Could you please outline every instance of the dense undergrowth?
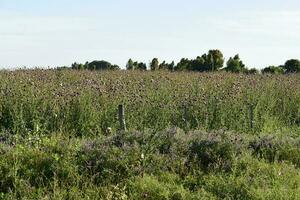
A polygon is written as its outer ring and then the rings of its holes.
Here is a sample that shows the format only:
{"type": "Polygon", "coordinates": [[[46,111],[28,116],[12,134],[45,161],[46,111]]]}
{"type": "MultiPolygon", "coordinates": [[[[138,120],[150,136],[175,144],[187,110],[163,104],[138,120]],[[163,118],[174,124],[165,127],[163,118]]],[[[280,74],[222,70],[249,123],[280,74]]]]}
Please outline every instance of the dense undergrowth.
{"type": "Polygon", "coordinates": [[[93,138],[80,138],[65,136],[59,133],[46,136],[36,136],[18,137],[7,134],[1,134],[0,159],[0,199],[177,199],[300,199],[300,139],[287,136],[277,135],[252,136],[220,131],[208,133],[200,131],[186,133],[176,128],[159,132],[121,132],[109,136],[93,138]]]}
{"type": "Polygon", "coordinates": [[[0,199],[151,199],[155,200],[208,199],[300,199],[300,75],[246,75],[219,73],[213,74],[156,72],[104,72],[35,70],[29,71],[0,72],[0,199]],[[118,104],[125,104],[128,131],[120,131],[117,116],[118,104]],[[251,107],[253,112],[252,128],[251,122],[251,107]]]}

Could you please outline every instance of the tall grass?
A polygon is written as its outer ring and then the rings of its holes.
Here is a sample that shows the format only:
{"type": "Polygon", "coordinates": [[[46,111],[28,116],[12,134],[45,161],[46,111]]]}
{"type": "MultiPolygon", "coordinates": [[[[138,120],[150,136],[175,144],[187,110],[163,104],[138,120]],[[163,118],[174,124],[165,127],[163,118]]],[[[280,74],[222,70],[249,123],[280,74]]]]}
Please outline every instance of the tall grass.
{"type": "Polygon", "coordinates": [[[0,71],[0,199],[112,199],[116,200],[135,199],[162,200],[221,199],[300,199],[300,75],[247,75],[223,73],[184,73],[120,71],[101,72],[60,70],[21,70],[17,71],[0,71]],[[119,104],[125,105],[128,131],[117,131],[120,127],[117,117],[119,104]]]}
{"type": "Polygon", "coordinates": [[[109,126],[114,130],[119,128],[117,117],[117,108],[119,104],[124,104],[126,108],[126,115],[127,125],[130,130],[142,130],[149,129],[160,130],[174,126],[183,128],[208,130],[221,129],[232,130],[242,132],[270,132],[285,128],[299,128],[300,120],[300,75],[249,75],[218,73],[188,73],[113,71],[107,72],[38,70],[5,72],[0,72],[0,129],[16,134],[49,133],[58,131],[72,133],[79,136],[104,134],[109,126]],[[254,128],[250,127],[250,109],[252,105],[254,116],[254,128]],[[184,120],[184,108],[188,114],[184,120]]]}

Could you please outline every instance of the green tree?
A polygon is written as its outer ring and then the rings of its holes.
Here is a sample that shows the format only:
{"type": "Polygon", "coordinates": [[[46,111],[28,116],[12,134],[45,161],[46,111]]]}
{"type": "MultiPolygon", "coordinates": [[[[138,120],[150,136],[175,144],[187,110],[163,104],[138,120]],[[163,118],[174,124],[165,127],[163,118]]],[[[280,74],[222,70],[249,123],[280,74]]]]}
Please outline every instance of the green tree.
{"type": "Polygon", "coordinates": [[[72,69],[81,70],[85,69],[92,70],[117,70],[121,68],[117,65],[113,65],[106,61],[102,60],[100,61],[96,61],[90,62],[92,63],[87,62],[84,64],[73,63],[71,67],[72,69]]]}
{"type": "Polygon", "coordinates": [[[227,62],[227,65],[225,69],[227,72],[231,72],[238,73],[245,71],[245,66],[241,60],[238,54],[233,57],[233,59],[231,56],[227,62]]]}
{"type": "Polygon", "coordinates": [[[171,71],[174,71],[175,66],[175,62],[173,60],[171,63],[167,65],[167,69],[171,71]]]}
{"type": "Polygon", "coordinates": [[[202,72],[207,71],[208,71],[208,69],[205,65],[205,59],[202,57],[198,56],[196,59],[191,61],[189,66],[189,70],[202,72]]]}
{"type": "Polygon", "coordinates": [[[153,71],[160,69],[159,62],[157,58],[153,58],[153,59],[150,64],[150,69],[153,71]]]}
{"type": "Polygon", "coordinates": [[[115,70],[119,69],[119,66],[115,65],[113,65],[110,63],[106,61],[102,60],[100,61],[94,61],[90,63],[88,63],[88,69],[93,70],[115,70]]]}
{"type": "Polygon", "coordinates": [[[167,61],[163,61],[163,62],[159,64],[159,69],[162,70],[168,70],[168,63],[165,62],[167,61]]]}
{"type": "Polygon", "coordinates": [[[178,64],[176,65],[175,69],[176,71],[180,71],[189,70],[190,68],[190,60],[185,58],[182,58],[178,64]]]}
{"type": "Polygon", "coordinates": [[[144,71],[147,70],[147,67],[145,63],[139,62],[141,63],[137,63],[136,66],[137,66],[136,69],[144,71]]]}
{"type": "Polygon", "coordinates": [[[71,68],[74,69],[79,69],[79,63],[78,65],[75,61],[75,63],[72,63],[71,68]]]}
{"type": "Polygon", "coordinates": [[[161,70],[165,70],[174,71],[175,65],[174,61],[170,62],[172,63],[166,63],[168,62],[164,61],[163,62],[159,64],[159,69],[161,70]]]}
{"type": "Polygon", "coordinates": [[[286,73],[296,73],[300,72],[300,61],[297,59],[291,59],[287,61],[286,61],[285,65],[283,67],[286,71],[286,73]]]}
{"type": "Polygon", "coordinates": [[[283,74],[284,72],[284,68],[281,66],[282,67],[278,66],[280,67],[276,66],[270,66],[268,67],[267,67],[261,70],[261,72],[265,74],[265,73],[276,74],[283,74]]]}
{"type": "Polygon", "coordinates": [[[134,70],[134,61],[133,63],[132,59],[129,59],[126,65],[126,69],[129,70],[134,70]]]}
{"type": "Polygon", "coordinates": [[[209,71],[217,71],[219,69],[223,67],[224,61],[224,57],[221,51],[216,49],[217,50],[209,50],[208,54],[207,55],[205,61],[206,59],[206,64],[209,68],[209,71]]]}

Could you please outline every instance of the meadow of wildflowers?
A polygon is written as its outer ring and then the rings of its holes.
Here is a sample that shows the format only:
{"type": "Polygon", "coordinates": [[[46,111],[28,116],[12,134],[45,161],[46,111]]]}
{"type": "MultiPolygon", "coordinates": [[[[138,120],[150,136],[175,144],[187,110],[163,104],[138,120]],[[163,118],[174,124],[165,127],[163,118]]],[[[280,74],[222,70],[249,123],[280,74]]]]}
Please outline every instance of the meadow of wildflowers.
{"type": "Polygon", "coordinates": [[[129,130],[143,130],[147,129],[162,130],[168,127],[176,127],[193,129],[210,130],[222,129],[248,133],[272,132],[284,128],[298,128],[300,123],[300,75],[250,75],[218,73],[200,73],[142,72],[117,71],[101,72],[79,71],[31,70],[33,71],[26,71],[0,72],[0,95],[0,126],[2,130],[8,131],[13,134],[46,133],[61,131],[80,136],[104,134],[107,128],[118,129],[117,109],[119,104],[125,105],[126,111],[126,121],[129,130]],[[253,127],[250,126],[250,112],[253,112],[253,127]]]}
{"type": "Polygon", "coordinates": [[[254,75],[223,73],[166,72],[114,71],[37,70],[0,71],[0,199],[186,199],[300,199],[300,74],[282,75],[254,75]],[[124,104],[127,131],[120,130],[117,107],[124,104]]]}

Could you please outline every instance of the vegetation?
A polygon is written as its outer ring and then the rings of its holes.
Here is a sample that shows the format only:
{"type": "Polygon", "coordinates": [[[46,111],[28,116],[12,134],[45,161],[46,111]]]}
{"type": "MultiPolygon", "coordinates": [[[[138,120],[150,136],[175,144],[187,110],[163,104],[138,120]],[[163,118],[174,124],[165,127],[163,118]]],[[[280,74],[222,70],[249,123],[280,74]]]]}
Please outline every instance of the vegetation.
{"type": "Polygon", "coordinates": [[[262,71],[262,73],[266,73],[279,74],[283,74],[284,72],[284,68],[282,67],[271,66],[264,68],[262,71]]]}
{"type": "Polygon", "coordinates": [[[96,61],[90,62],[92,63],[87,62],[84,64],[77,64],[76,62],[72,64],[72,69],[83,70],[85,69],[90,70],[116,70],[120,69],[120,67],[116,65],[112,65],[111,63],[101,60],[103,61],[96,61]]]}
{"type": "Polygon", "coordinates": [[[134,63],[130,58],[126,66],[127,71],[128,70],[147,70],[147,67],[145,63],[135,61],[134,63]]]}
{"type": "Polygon", "coordinates": [[[268,135],[261,137],[246,135],[235,134],[228,132],[213,132],[209,133],[198,131],[186,133],[176,128],[159,132],[146,131],[142,132],[126,132],[94,138],[80,138],[62,133],[43,135],[29,135],[25,137],[19,137],[3,133],[0,149],[0,193],[1,199],[142,199],[264,199],[299,199],[300,195],[299,172],[300,161],[299,138],[293,138],[287,135],[268,135]]]}
{"type": "MultiPolygon", "coordinates": [[[[158,71],[143,72],[139,70],[121,71],[63,70],[34,70],[0,71],[0,199],[180,199],[300,199],[300,74],[279,75],[249,74],[220,72],[208,73],[158,71]],[[127,131],[120,130],[117,114],[118,104],[125,105],[127,131]]],[[[220,69],[221,60],[214,58],[214,70],[220,69]]],[[[152,64],[153,68],[163,66],[154,60],[152,64]]],[[[219,53],[210,53],[215,56],[219,53]]]]}
{"type": "Polygon", "coordinates": [[[230,58],[227,63],[227,67],[224,69],[228,72],[236,72],[234,73],[242,72],[246,70],[245,67],[245,66],[241,60],[240,61],[239,55],[237,55],[232,58],[230,56],[230,58]]]}
{"type": "MultiPolygon", "coordinates": [[[[195,59],[191,59],[183,58],[175,65],[173,60],[170,64],[165,61],[160,63],[158,58],[153,58],[148,67],[151,71],[163,70],[176,71],[190,71],[207,72],[224,71],[236,73],[255,74],[260,72],[254,68],[249,69],[243,62],[238,54],[233,57],[229,58],[225,66],[224,67],[225,58],[220,50],[209,50],[209,53],[199,56],[195,59]]],[[[300,73],[300,61],[297,59],[289,59],[284,65],[276,66],[270,66],[265,68],[260,71],[263,73],[277,74],[292,73],[300,73]]],[[[106,61],[94,61],[90,63],[86,62],[85,64],[72,63],[72,69],[83,70],[83,69],[94,70],[117,70],[121,68],[106,61]]],[[[140,70],[144,71],[147,70],[147,66],[145,63],[136,61],[129,59],[126,65],[126,70],[140,70]]]]}
{"type": "Polygon", "coordinates": [[[296,59],[290,59],[292,60],[288,60],[283,67],[287,73],[295,73],[300,72],[300,61],[296,59]]]}

